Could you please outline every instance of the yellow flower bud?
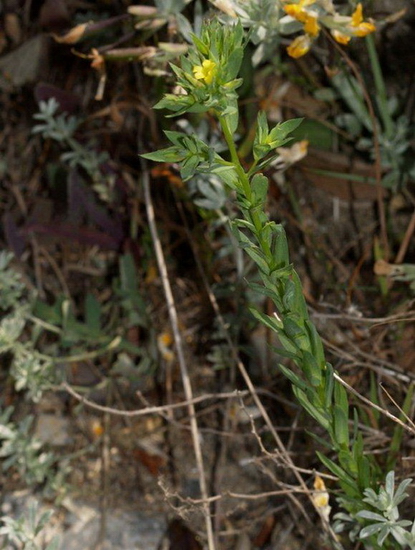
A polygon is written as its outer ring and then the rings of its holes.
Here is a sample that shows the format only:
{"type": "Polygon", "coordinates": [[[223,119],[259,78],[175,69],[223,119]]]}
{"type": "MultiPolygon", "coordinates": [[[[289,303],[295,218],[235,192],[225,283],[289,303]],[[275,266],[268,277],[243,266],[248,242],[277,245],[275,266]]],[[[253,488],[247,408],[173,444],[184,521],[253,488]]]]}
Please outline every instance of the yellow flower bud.
{"type": "Polygon", "coordinates": [[[370,20],[364,21],[362,4],[360,2],[356,8],[351,17],[351,24],[350,24],[352,35],[359,37],[363,37],[375,31],[376,29],[374,24],[370,20]]]}

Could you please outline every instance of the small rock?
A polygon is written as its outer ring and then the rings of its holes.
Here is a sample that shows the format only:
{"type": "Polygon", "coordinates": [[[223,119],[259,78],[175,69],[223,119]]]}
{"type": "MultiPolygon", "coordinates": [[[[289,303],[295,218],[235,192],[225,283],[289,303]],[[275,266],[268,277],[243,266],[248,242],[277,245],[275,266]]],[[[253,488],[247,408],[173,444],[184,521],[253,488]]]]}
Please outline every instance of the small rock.
{"type": "Polygon", "coordinates": [[[51,414],[40,414],[38,417],[35,430],[35,437],[44,443],[47,443],[54,446],[63,446],[71,443],[72,439],[68,433],[70,424],[68,419],[51,414]]]}

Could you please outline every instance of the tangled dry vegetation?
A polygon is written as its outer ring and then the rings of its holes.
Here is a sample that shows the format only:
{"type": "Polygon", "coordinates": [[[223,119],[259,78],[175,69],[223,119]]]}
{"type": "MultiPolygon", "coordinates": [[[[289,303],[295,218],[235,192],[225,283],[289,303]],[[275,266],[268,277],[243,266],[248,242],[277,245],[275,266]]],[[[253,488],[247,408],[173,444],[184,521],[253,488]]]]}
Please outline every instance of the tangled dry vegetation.
{"type": "MultiPolygon", "coordinates": [[[[268,315],[274,311],[270,298],[258,296],[245,282],[258,280],[253,263],[243,255],[227,224],[237,213],[230,196],[212,180],[182,182],[177,165],[145,163],[138,155],[166,145],[162,130],[173,126],[151,107],[175,84],[168,64],[187,49],[188,24],[213,7],[202,2],[182,2],[176,18],[147,6],[134,10],[128,1],[3,2],[0,67],[1,121],[0,154],[1,264],[2,315],[6,318],[12,308],[25,316],[12,347],[1,333],[0,402],[2,426],[17,426],[15,448],[27,460],[3,461],[2,497],[28,485],[54,503],[58,518],[68,494],[102,506],[100,544],[105,540],[106,511],[115,508],[139,510],[167,517],[166,548],[201,549],[205,536],[203,488],[207,496],[218,549],[284,548],[288,550],[331,547],[328,528],[315,509],[315,479],[324,480],[335,513],[336,478],[316,458],[316,450],[324,450],[323,430],[305,414],[292,394],[290,383],[278,369],[279,362],[289,367],[291,359],[273,352],[278,342],[270,329],[258,324],[248,309],[253,304],[268,315]],[[195,430],[203,456],[193,455],[195,430]],[[45,452],[44,470],[36,461],[45,452]],[[206,473],[201,487],[200,460],[206,473]]],[[[290,59],[282,47],[253,68],[254,45],[250,44],[242,68],[240,158],[248,164],[258,109],[263,109],[272,123],[304,116],[293,146],[281,149],[279,162],[266,168],[271,183],[266,206],[271,219],[282,221],[312,318],[321,335],[329,361],[349,387],[351,404],[359,407],[367,452],[376,455],[386,472],[393,468],[399,480],[414,475],[412,386],[415,379],[414,254],[415,207],[412,136],[408,131],[389,153],[400,165],[385,162],[386,141],[375,135],[373,157],[364,115],[341,90],[347,86],[332,70],[343,64],[358,84],[365,83],[361,98],[374,102],[370,54],[361,42],[342,49],[326,37],[306,58],[290,59]]],[[[385,22],[375,37],[390,103],[395,102],[394,138],[404,123],[413,130],[414,91],[412,58],[413,2],[400,2],[398,7],[366,2],[374,18],[385,22]]],[[[208,139],[221,151],[214,120],[196,113],[174,126],[208,139]]]]}

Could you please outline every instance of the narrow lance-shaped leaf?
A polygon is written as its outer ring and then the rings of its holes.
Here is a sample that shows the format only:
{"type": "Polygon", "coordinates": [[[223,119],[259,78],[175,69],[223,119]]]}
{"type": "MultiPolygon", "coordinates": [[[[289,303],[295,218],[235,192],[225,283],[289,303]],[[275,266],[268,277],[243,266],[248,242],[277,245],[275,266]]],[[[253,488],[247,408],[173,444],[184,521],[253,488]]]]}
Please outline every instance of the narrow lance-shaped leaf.
{"type": "Polygon", "coordinates": [[[165,162],[172,163],[181,162],[186,156],[186,152],[183,151],[174,146],[168,148],[157,151],[144,154],[140,155],[145,159],[154,161],[159,162],[165,162]]]}

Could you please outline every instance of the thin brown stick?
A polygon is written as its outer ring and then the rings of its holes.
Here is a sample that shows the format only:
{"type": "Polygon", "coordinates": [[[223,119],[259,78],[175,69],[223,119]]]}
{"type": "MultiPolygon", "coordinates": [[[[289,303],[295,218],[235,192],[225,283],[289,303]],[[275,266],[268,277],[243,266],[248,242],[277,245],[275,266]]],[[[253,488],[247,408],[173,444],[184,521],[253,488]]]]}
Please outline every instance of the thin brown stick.
{"type": "Polygon", "coordinates": [[[187,366],[185,359],[177,312],[172,291],[162,248],[159,238],[155,219],[155,215],[150,190],[149,175],[144,160],[142,160],[142,168],[143,166],[142,178],[147,216],[159,271],[160,273],[174,339],[177,356],[181,374],[183,386],[186,398],[189,403],[188,407],[193,444],[197,467],[202,498],[206,501],[203,506],[207,536],[208,546],[209,550],[215,550],[215,544],[209,504],[206,499],[208,498],[208,491],[200,440],[194,404],[192,403],[193,397],[193,392],[187,366]]]}
{"type": "Polygon", "coordinates": [[[222,393],[216,393],[206,394],[182,402],[161,406],[146,406],[145,408],[131,411],[117,409],[95,403],[74,390],[68,383],[64,382],[60,387],[81,403],[93,409],[116,416],[135,417],[143,416],[153,414],[165,413],[171,410],[186,407],[208,400],[217,399],[230,399],[248,395],[249,391],[237,391],[222,393]]]}
{"type": "Polygon", "coordinates": [[[398,418],[385,409],[372,402],[371,400],[365,397],[356,390],[341,378],[338,374],[334,373],[333,375],[336,380],[346,388],[346,389],[360,400],[374,409],[378,411],[387,417],[391,420],[398,424],[404,429],[413,435],[415,435],[415,429],[409,426],[404,423],[398,418]]]}
{"type": "Polygon", "coordinates": [[[405,256],[410,242],[414,232],[415,232],[415,210],[414,210],[403,239],[401,243],[400,247],[395,259],[395,264],[399,264],[403,262],[405,256]]]}
{"type": "Polygon", "coordinates": [[[414,429],[415,431],[415,424],[413,421],[405,412],[399,405],[386,389],[381,383],[380,386],[382,390],[387,396],[390,400],[400,412],[402,415],[407,421],[414,429]]]}

